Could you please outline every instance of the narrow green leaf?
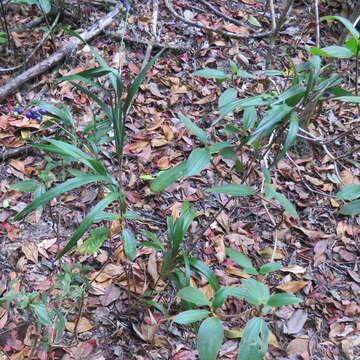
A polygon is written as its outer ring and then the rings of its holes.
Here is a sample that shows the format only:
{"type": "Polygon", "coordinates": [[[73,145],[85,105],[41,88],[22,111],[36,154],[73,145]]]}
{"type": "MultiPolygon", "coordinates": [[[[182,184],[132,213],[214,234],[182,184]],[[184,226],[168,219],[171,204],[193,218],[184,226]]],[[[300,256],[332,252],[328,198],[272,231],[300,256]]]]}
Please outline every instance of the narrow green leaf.
{"type": "Polygon", "coordinates": [[[299,219],[296,209],[292,203],[282,194],[278,192],[269,184],[265,184],[264,186],[265,192],[265,197],[269,198],[273,198],[277,200],[284,209],[292,216],[297,219],[299,219]]]}
{"type": "Polygon", "coordinates": [[[306,91],[304,87],[300,85],[295,85],[289,88],[278,96],[272,103],[273,105],[277,104],[282,103],[287,100],[295,97],[299,95],[301,95],[305,94],[306,91]]]}
{"type": "Polygon", "coordinates": [[[249,23],[255,26],[260,27],[262,26],[257,19],[253,16],[252,15],[248,15],[248,18],[247,19],[249,23]]]}
{"type": "Polygon", "coordinates": [[[189,258],[189,262],[192,269],[193,270],[199,273],[205,277],[208,281],[211,287],[216,291],[220,288],[216,275],[210,268],[210,267],[205,264],[201,261],[195,258],[189,258]]]}
{"type": "Polygon", "coordinates": [[[191,121],[188,117],[180,113],[178,116],[188,130],[196,136],[204,145],[208,144],[208,138],[205,132],[191,121]]]}
{"type": "Polygon", "coordinates": [[[161,173],[157,177],[151,184],[151,190],[154,192],[159,192],[166,189],[168,187],[172,184],[179,179],[184,176],[185,172],[187,169],[187,165],[186,161],[185,161],[171,169],[166,170],[161,173]]]}
{"type": "Polygon", "coordinates": [[[195,76],[196,76],[204,78],[214,78],[220,80],[228,79],[232,77],[231,76],[230,74],[226,74],[223,72],[219,70],[215,69],[202,69],[204,70],[199,70],[194,72],[190,75],[195,76]]]}
{"type": "Polygon", "coordinates": [[[107,175],[106,169],[104,167],[100,161],[95,160],[91,158],[91,156],[85,153],[84,152],[73,145],[62,141],[52,139],[48,139],[49,142],[60,149],[60,150],[64,152],[70,157],[82,163],[90,168],[96,172],[100,175],[107,175]]]}
{"type": "Polygon", "coordinates": [[[186,169],[183,176],[186,177],[196,175],[198,174],[207,167],[211,159],[211,154],[208,148],[199,148],[194,150],[190,153],[189,157],[186,162],[186,169]]]}
{"type": "Polygon", "coordinates": [[[279,270],[283,267],[282,266],[280,263],[272,262],[270,262],[265,264],[260,267],[259,272],[261,274],[265,274],[279,270]]]}
{"type": "Polygon", "coordinates": [[[348,48],[340,46],[334,45],[332,46],[325,47],[320,49],[316,47],[312,47],[310,48],[310,52],[314,55],[329,57],[340,58],[351,58],[353,57],[353,53],[348,48]]]}
{"type": "Polygon", "coordinates": [[[198,333],[197,344],[197,349],[201,360],[216,360],[216,359],[224,338],[224,330],[222,324],[217,318],[211,317],[202,322],[199,329],[198,333]]]}
{"type": "Polygon", "coordinates": [[[356,38],[352,37],[345,43],[345,47],[348,49],[356,56],[357,52],[358,52],[359,42],[356,38]]]}
{"type": "Polygon", "coordinates": [[[340,214],[345,215],[349,215],[354,216],[360,214],[360,198],[359,200],[355,200],[347,204],[340,209],[340,214]]]}
{"type": "MultiPolygon", "coordinates": [[[[76,245],[78,241],[89,228],[92,224],[96,222],[99,214],[105,208],[116,199],[120,198],[121,194],[117,192],[113,192],[98,202],[91,210],[87,215],[83,221],[82,221],[77,229],[61,252],[57,255],[56,259],[60,258],[72,249],[76,245]]],[[[62,184],[63,185],[66,183],[62,184]]]]}
{"type": "Polygon", "coordinates": [[[163,53],[166,49],[167,48],[162,48],[156,55],[152,57],[132,83],[128,90],[127,96],[125,100],[123,110],[123,114],[126,115],[132,103],[132,102],[136,95],[140,86],[144,80],[147,72],[155,63],[157,60],[163,53]]]}
{"type": "Polygon", "coordinates": [[[173,321],[180,324],[186,324],[195,322],[201,320],[210,314],[210,312],[206,310],[198,309],[200,310],[190,310],[184,311],[180,313],[175,317],[173,321]]]}
{"type": "Polygon", "coordinates": [[[270,297],[267,303],[268,306],[274,307],[278,307],[287,305],[296,304],[303,301],[303,300],[299,298],[292,294],[286,293],[280,293],[270,296],[270,297]]]}
{"type": "Polygon", "coordinates": [[[265,321],[261,318],[256,318],[251,319],[246,325],[244,330],[240,344],[237,360],[262,360],[266,354],[268,346],[269,331],[265,321]]]}
{"type": "Polygon", "coordinates": [[[345,27],[352,35],[355,39],[359,40],[360,36],[360,35],[358,31],[352,23],[347,19],[343,17],[339,16],[325,16],[320,19],[322,20],[336,20],[342,23],[345,27]]]}
{"type": "Polygon", "coordinates": [[[73,127],[74,123],[71,112],[67,106],[63,104],[57,104],[58,106],[48,103],[44,101],[36,101],[33,105],[39,106],[44,109],[50,114],[63,121],[65,125],[69,127],[73,127]]]}
{"type": "Polygon", "coordinates": [[[244,78],[248,78],[254,79],[258,78],[254,75],[243,70],[238,70],[236,74],[238,76],[236,77],[244,78]]]}
{"type": "Polygon", "coordinates": [[[360,103],[360,96],[342,96],[338,97],[335,97],[334,100],[338,100],[346,102],[356,103],[360,103]]]}
{"type": "Polygon", "coordinates": [[[336,198],[338,200],[353,200],[358,198],[359,196],[360,198],[360,185],[356,184],[349,184],[345,186],[337,193],[336,198]]]}
{"type": "Polygon", "coordinates": [[[247,131],[253,128],[256,122],[257,116],[257,112],[255,107],[254,106],[250,106],[250,107],[245,108],[243,118],[243,122],[244,130],[247,131]]]}
{"type": "Polygon", "coordinates": [[[124,242],[124,251],[126,256],[130,261],[134,261],[136,257],[136,239],[132,231],[128,229],[124,228],[122,232],[122,238],[124,242]]]}
{"type": "Polygon", "coordinates": [[[27,214],[56,197],[64,193],[73,189],[92,182],[97,182],[112,183],[113,179],[109,176],[93,175],[89,175],[83,176],[79,176],[68,180],[54,188],[51,189],[39,197],[31,203],[24,209],[13,218],[13,221],[17,221],[25,217],[27,214]]]}
{"type": "Polygon", "coordinates": [[[237,90],[233,88],[228,88],[223,92],[219,98],[218,102],[218,106],[221,107],[227,105],[227,104],[236,100],[237,92],[237,90]]]}
{"type": "Polygon", "coordinates": [[[209,192],[211,192],[225,194],[233,196],[245,196],[254,195],[256,192],[256,190],[250,187],[244,185],[238,184],[227,184],[223,185],[217,186],[207,190],[209,192]]]}
{"type": "Polygon", "coordinates": [[[278,162],[282,159],[294,143],[296,139],[299,127],[299,119],[295,111],[292,111],[290,115],[290,123],[288,133],[284,144],[281,150],[277,155],[272,166],[272,167],[276,166],[278,162]]]}
{"type": "Polygon", "coordinates": [[[255,130],[249,137],[241,143],[251,144],[255,140],[261,135],[266,135],[275,128],[276,125],[283,121],[283,120],[292,110],[292,108],[285,104],[279,105],[274,105],[271,109],[267,111],[255,130]]]}
{"type": "Polygon", "coordinates": [[[147,300],[144,299],[140,300],[140,301],[154,307],[155,308],[160,311],[163,316],[168,319],[169,317],[169,315],[167,311],[163,305],[154,301],[150,300],[147,300]]]}
{"type": "Polygon", "coordinates": [[[109,235],[110,232],[108,228],[104,227],[101,227],[94,229],[90,232],[90,236],[86,239],[77,252],[81,255],[91,255],[95,253],[102,245],[109,235]]]}
{"type": "Polygon", "coordinates": [[[246,256],[240,252],[231,248],[226,247],[226,255],[228,256],[233,260],[239,265],[244,268],[253,268],[253,266],[251,260],[246,256]]]}
{"type": "Polygon", "coordinates": [[[208,298],[197,288],[191,287],[186,287],[177,292],[177,296],[184,300],[200,306],[206,306],[210,303],[209,302],[208,298]]]}
{"type": "Polygon", "coordinates": [[[213,153],[218,152],[227,147],[231,147],[235,146],[228,142],[218,142],[220,143],[215,143],[211,145],[210,145],[209,149],[211,153],[213,153]]]}

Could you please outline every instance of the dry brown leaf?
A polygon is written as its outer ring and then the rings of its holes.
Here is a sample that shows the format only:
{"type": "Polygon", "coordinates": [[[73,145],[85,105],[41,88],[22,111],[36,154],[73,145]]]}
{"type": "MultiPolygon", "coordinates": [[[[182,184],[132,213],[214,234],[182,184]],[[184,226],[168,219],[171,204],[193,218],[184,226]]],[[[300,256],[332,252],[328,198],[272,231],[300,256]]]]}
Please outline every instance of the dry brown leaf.
{"type": "Polygon", "coordinates": [[[347,338],[341,341],[341,345],[342,349],[346,356],[348,360],[350,360],[355,359],[354,354],[354,347],[356,347],[360,346],[360,334],[358,334],[356,335],[347,337],[347,338]]]}
{"type": "Polygon", "coordinates": [[[308,282],[303,280],[299,280],[297,281],[290,281],[280,285],[276,287],[278,289],[288,293],[295,293],[300,290],[306,286],[308,282]]]}
{"type": "MultiPolygon", "coordinates": [[[[90,330],[94,327],[87,318],[83,317],[81,317],[78,324],[77,329],[77,331],[78,333],[82,333],[90,330]]],[[[68,331],[73,332],[75,331],[75,327],[76,323],[74,322],[65,322],[65,327],[68,331]]]]}
{"type": "Polygon", "coordinates": [[[295,355],[300,355],[303,359],[304,360],[310,360],[310,357],[308,351],[309,341],[308,339],[304,339],[298,338],[299,339],[295,339],[290,342],[286,349],[287,353],[295,355]]]}
{"type": "Polygon", "coordinates": [[[341,180],[343,185],[347,185],[352,184],[354,183],[356,178],[354,176],[352,171],[348,169],[344,169],[340,174],[341,180]]]}
{"type": "Polygon", "coordinates": [[[320,179],[312,177],[308,175],[303,175],[307,180],[308,181],[312,184],[316,186],[320,186],[323,185],[323,181],[320,179]]]}
{"type": "Polygon", "coordinates": [[[173,131],[169,125],[165,124],[162,129],[163,129],[163,131],[165,138],[169,141],[170,141],[174,138],[174,134],[173,131]]]}
{"type": "Polygon", "coordinates": [[[139,141],[135,143],[129,145],[129,150],[134,153],[139,153],[148,145],[148,141],[139,141]]]}
{"type": "Polygon", "coordinates": [[[24,244],[23,244],[21,248],[22,251],[27,259],[31,261],[36,264],[38,261],[38,248],[36,244],[32,242],[28,242],[24,244]]]}
{"type": "Polygon", "coordinates": [[[225,271],[230,274],[235,276],[247,279],[251,277],[251,275],[245,273],[239,269],[233,266],[229,266],[227,267],[226,267],[225,271]]]}
{"type": "Polygon", "coordinates": [[[160,170],[164,170],[169,169],[170,165],[169,162],[169,158],[166,156],[161,157],[158,161],[157,164],[157,165],[160,170]]]}
{"type": "Polygon", "coordinates": [[[9,162],[10,165],[17,170],[23,173],[24,174],[26,174],[25,167],[24,163],[22,161],[14,159],[11,159],[9,162]]]}
{"type": "Polygon", "coordinates": [[[208,95],[201,99],[193,103],[196,104],[200,105],[207,104],[213,102],[217,99],[217,95],[215,92],[208,95]]]}
{"type": "Polygon", "coordinates": [[[156,147],[160,147],[165,145],[168,144],[168,140],[163,137],[161,138],[156,138],[151,140],[151,146],[156,147]]]}

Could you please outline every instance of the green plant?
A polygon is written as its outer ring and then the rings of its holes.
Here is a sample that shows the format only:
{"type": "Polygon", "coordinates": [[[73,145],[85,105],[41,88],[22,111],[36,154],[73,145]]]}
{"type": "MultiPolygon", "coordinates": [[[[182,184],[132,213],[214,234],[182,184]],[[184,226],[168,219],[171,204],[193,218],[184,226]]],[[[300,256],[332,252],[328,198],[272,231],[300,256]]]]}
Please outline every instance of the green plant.
{"type": "Polygon", "coordinates": [[[84,296],[88,288],[89,283],[86,277],[79,274],[86,274],[91,268],[76,263],[72,269],[67,265],[63,265],[64,273],[58,274],[56,278],[55,285],[50,287],[48,290],[41,292],[27,292],[23,290],[17,290],[14,281],[10,281],[9,290],[4,296],[0,298],[0,307],[8,307],[11,305],[15,308],[20,309],[25,320],[32,322],[35,321],[37,336],[33,345],[33,352],[40,346],[43,351],[47,350],[48,346],[59,343],[64,336],[65,326],[65,317],[58,305],[58,300],[66,299],[72,299],[84,296]],[[61,290],[55,297],[53,290],[55,289],[61,290]],[[55,333],[50,329],[55,327],[55,333]]]}
{"type": "MultiPolygon", "coordinates": [[[[271,160],[270,169],[274,168],[296,141],[300,127],[308,125],[317,108],[321,108],[322,103],[329,99],[347,102],[360,103],[360,97],[356,96],[339,86],[342,80],[340,74],[328,75],[332,71],[331,64],[322,66],[320,56],[336,56],[339,52],[327,52],[323,49],[319,51],[312,47],[311,52],[315,55],[308,61],[296,67],[290,58],[291,67],[286,74],[277,70],[265,71],[264,76],[286,76],[285,81],[291,77],[291,81],[286,90],[278,94],[271,92],[242,99],[237,99],[237,90],[231,87],[226,89],[219,98],[217,107],[214,112],[219,114],[212,123],[212,127],[231,113],[243,111],[242,120],[236,117],[236,125],[228,124],[223,127],[223,133],[229,137],[229,141],[211,143],[205,131],[199,127],[184,114],[178,114],[179,118],[187,129],[194,134],[203,146],[192,151],[187,160],[168,170],[161,172],[151,184],[151,189],[155,192],[162,191],[179,179],[198,174],[208,166],[214,154],[235,160],[235,171],[242,173],[245,166],[240,160],[238,154],[245,146],[254,152],[257,159],[267,156],[271,160]],[[259,108],[267,109],[260,120],[258,116],[259,108]]],[[[233,196],[247,196],[261,193],[267,198],[275,198],[294,218],[298,217],[295,207],[281,194],[277,192],[272,186],[269,172],[263,168],[265,186],[258,190],[241,184],[226,184],[215,187],[207,191],[227,194],[233,196]]],[[[234,62],[230,61],[230,72],[228,73],[215,69],[205,69],[194,72],[194,76],[216,80],[220,84],[242,78],[257,79],[254,75],[239,69],[234,62]]],[[[344,18],[338,17],[325,17],[325,19],[336,19],[344,23],[353,36],[347,43],[346,47],[348,55],[353,58],[358,52],[359,34],[352,24],[344,18]]]]}
{"type": "MultiPolygon", "coordinates": [[[[224,331],[222,323],[219,319],[222,315],[219,310],[229,296],[244,300],[255,307],[257,315],[249,320],[244,328],[237,358],[239,360],[259,360],[263,359],[267,351],[269,334],[269,330],[264,317],[273,308],[292,304],[296,304],[303,301],[292,294],[282,293],[270,295],[269,289],[259,281],[251,278],[241,281],[242,287],[218,287],[215,291],[214,297],[210,300],[198,289],[190,286],[182,288],[177,294],[182,300],[195,306],[200,307],[205,307],[206,309],[192,309],[181,312],[174,317],[173,322],[184,324],[190,324],[202,321],[197,333],[197,347],[199,354],[201,360],[215,360],[224,338],[224,331]]],[[[280,269],[281,265],[275,262],[265,264],[257,270],[251,263],[250,259],[238,251],[231,248],[226,248],[226,254],[239,265],[243,268],[245,273],[253,275],[264,275],[280,269]]]]}
{"type": "Polygon", "coordinates": [[[8,41],[7,38],[7,34],[4,32],[0,32],[0,44],[5,43],[8,41]]]}
{"type": "Polygon", "coordinates": [[[360,214],[360,185],[356,184],[351,184],[344,186],[337,194],[336,199],[339,200],[351,200],[350,202],[343,206],[340,210],[340,214],[345,215],[350,215],[354,216],[360,214]]]}
{"type": "MultiPolygon", "coordinates": [[[[49,104],[42,101],[35,103],[47,112],[47,121],[52,120],[59,123],[67,136],[78,145],[85,147],[85,151],[69,142],[51,139],[44,139],[50,144],[33,144],[32,146],[60,157],[63,162],[80,164],[86,168],[81,171],[75,168],[68,168],[66,173],[73,176],[72,178],[38,196],[23,210],[14,217],[12,221],[17,221],[23,218],[32,211],[64,193],[89,183],[98,183],[103,185],[105,189],[105,196],[91,209],[64,248],[56,257],[59,258],[72,249],[92,224],[111,220],[133,218],[135,214],[126,212],[126,205],[120,184],[107,171],[98,156],[102,136],[112,129],[114,133],[113,141],[115,141],[117,158],[120,172],[125,138],[125,122],[127,114],[147,71],[155,62],[162,53],[164,49],[154,56],[130,85],[127,89],[127,93],[123,100],[124,88],[119,71],[108,66],[96,49],[91,48],[93,54],[100,65],[99,67],[83,71],[75,75],[62,77],[59,82],[70,81],[73,86],[85,94],[97,104],[102,112],[101,123],[97,124],[98,118],[94,115],[93,123],[86,129],[86,133],[92,132],[87,144],[86,138],[79,143],[71,113],[66,106],[49,104]],[[102,211],[114,201],[118,201],[120,210],[119,216],[102,211]],[[109,90],[94,80],[104,76],[108,77],[113,88],[109,90]],[[79,83],[87,84],[87,88],[79,83]]],[[[135,238],[129,229],[123,229],[123,236],[126,254],[131,260],[135,257],[133,243],[135,238]]],[[[89,240],[84,246],[81,251],[92,253],[101,246],[106,237],[102,227],[103,234],[98,241],[89,240]]],[[[68,30],[72,34],[78,37],[83,41],[78,34],[68,30]]]]}

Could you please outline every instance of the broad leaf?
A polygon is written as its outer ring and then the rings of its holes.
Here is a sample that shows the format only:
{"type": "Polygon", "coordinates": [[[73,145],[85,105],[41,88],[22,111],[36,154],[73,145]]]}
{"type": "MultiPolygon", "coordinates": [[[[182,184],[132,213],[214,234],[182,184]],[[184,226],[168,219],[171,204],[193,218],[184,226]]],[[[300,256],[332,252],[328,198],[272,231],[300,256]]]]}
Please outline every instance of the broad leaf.
{"type": "Polygon", "coordinates": [[[350,184],[345,186],[337,193],[336,198],[338,200],[353,200],[358,198],[359,196],[360,198],[360,185],[356,184],[350,184]]]}
{"type": "Polygon", "coordinates": [[[207,167],[211,159],[211,154],[209,149],[207,148],[199,148],[194,150],[190,153],[189,157],[186,162],[186,169],[183,175],[183,177],[193,176],[198,174],[207,167]]]}
{"type": "Polygon", "coordinates": [[[136,257],[136,239],[132,231],[126,228],[122,230],[122,238],[124,242],[124,251],[126,256],[130,261],[134,261],[136,257]]]}
{"type": "Polygon", "coordinates": [[[276,294],[271,296],[268,300],[267,305],[273,307],[278,307],[287,305],[296,304],[303,301],[299,298],[292,294],[286,293],[279,293],[281,294],[276,294]]]}
{"type": "Polygon", "coordinates": [[[264,357],[267,351],[268,345],[269,331],[265,321],[261,318],[255,318],[251,319],[246,325],[244,330],[240,344],[237,360],[263,360],[264,357]]]}
{"type": "Polygon", "coordinates": [[[224,330],[222,324],[217,318],[211,317],[202,322],[197,335],[197,349],[201,360],[216,360],[216,359],[224,338],[224,330]]]}
{"type": "Polygon", "coordinates": [[[265,274],[279,270],[283,267],[282,266],[280,263],[272,262],[270,262],[265,264],[260,267],[259,272],[261,274],[265,274]]]}
{"type": "Polygon", "coordinates": [[[30,192],[34,192],[41,184],[38,182],[34,180],[24,180],[26,181],[22,181],[18,182],[11,187],[17,191],[30,192]]]}
{"type": "Polygon", "coordinates": [[[201,320],[210,314],[210,312],[206,310],[199,309],[197,310],[190,310],[182,312],[175,316],[174,320],[173,321],[180,324],[186,324],[195,322],[201,320]]]}
{"type": "Polygon", "coordinates": [[[247,291],[245,296],[245,300],[251,304],[255,305],[259,305],[264,304],[268,301],[270,294],[269,296],[269,291],[267,287],[258,281],[255,280],[250,278],[251,279],[242,280],[241,282],[245,290],[247,291]]]}
{"type": "Polygon", "coordinates": [[[256,190],[250,187],[244,185],[238,184],[227,184],[223,185],[217,186],[207,190],[209,192],[211,192],[225,194],[233,196],[245,196],[254,195],[256,192],[256,190]]]}
{"type": "Polygon", "coordinates": [[[238,299],[244,299],[246,295],[246,290],[242,288],[238,287],[221,287],[215,294],[213,299],[212,300],[212,308],[215,310],[222,306],[226,300],[228,296],[232,296],[238,299]]]}
{"type": "Polygon", "coordinates": [[[197,288],[191,287],[186,287],[177,292],[177,296],[184,300],[200,306],[206,306],[210,303],[209,302],[208,298],[197,288]]]}
{"type": "Polygon", "coordinates": [[[360,198],[359,200],[355,200],[347,204],[340,209],[340,214],[345,215],[349,215],[354,216],[360,214],[360,198]]]}

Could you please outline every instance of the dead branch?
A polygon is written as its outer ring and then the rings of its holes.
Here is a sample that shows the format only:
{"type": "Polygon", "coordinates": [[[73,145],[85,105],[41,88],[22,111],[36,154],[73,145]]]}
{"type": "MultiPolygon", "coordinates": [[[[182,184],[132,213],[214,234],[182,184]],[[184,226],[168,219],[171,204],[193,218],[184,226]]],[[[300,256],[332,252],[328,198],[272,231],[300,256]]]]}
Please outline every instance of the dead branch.
{"type": "MultiPolygon", "coordinates": [[[[9,81],[0,88],[0,101],[2,101],[13,92],[27,82],[40,75],[48,70],[58,63],[74,50],[82,43],[80,39],[76,38],[72,38],[67,45],[39,63],[9,81]]],[[[121,9],[117,8],[112,11],[101,18],[89,28],[79,35],[86,41],[90,40],[100,33],[105,28],[110,25],[121,9]]]]}
{"type": "Polygon", "coordinates": [[[222,30],[217,29],[194,22],[186,19],[180,15],[175,11],[171,2],[171,0],[164,0],[166,6],[173,16],[185,23],[189,25],[213,32],[221,34],[230,37],[230,38],[241,39],[255,37],[253,38],[266,37],[272,35],[272,31],[259,33],[255,33],[250,35],[237,34],[222,30]]]}

